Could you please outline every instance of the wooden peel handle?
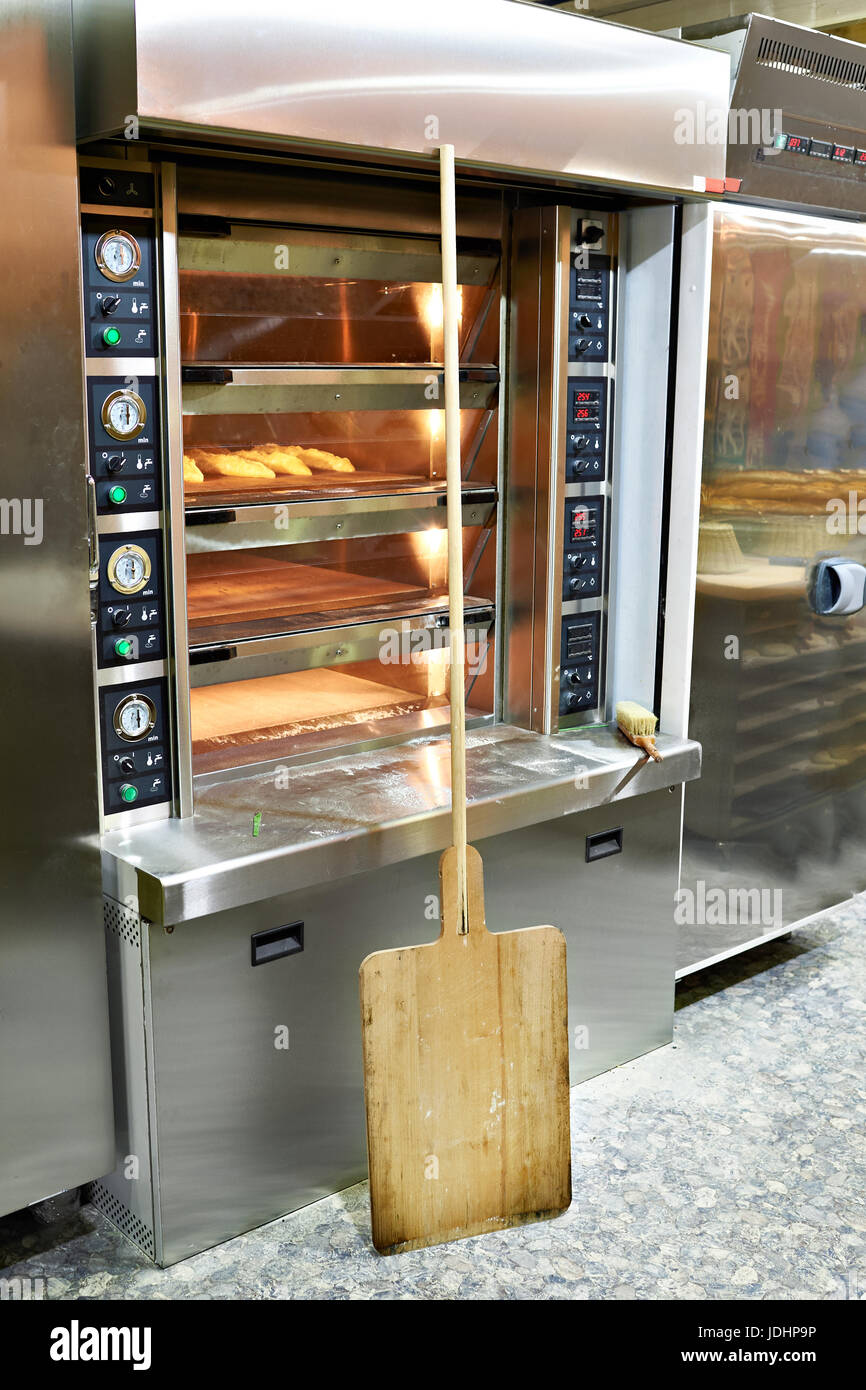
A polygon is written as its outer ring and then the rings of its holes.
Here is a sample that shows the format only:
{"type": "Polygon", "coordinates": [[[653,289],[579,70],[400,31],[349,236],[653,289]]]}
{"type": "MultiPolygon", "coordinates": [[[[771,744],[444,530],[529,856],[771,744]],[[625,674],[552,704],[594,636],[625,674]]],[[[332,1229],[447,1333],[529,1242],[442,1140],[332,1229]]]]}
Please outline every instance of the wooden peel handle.
{"type": "Polygon", "coordinates": [[[464,657],[465,651],[463,589],[462,469],[459,382],[459,296],[457,274],[455,155],[453,145],[444,145],[439,149],[440,171],[442,273],[444,345],[444,398],[447,498],[448,572],[450,644],[450,701],[452,840],[457,852],[457,887],[460,910],[458,934],[468,932],[465,717],[464,657]]]}

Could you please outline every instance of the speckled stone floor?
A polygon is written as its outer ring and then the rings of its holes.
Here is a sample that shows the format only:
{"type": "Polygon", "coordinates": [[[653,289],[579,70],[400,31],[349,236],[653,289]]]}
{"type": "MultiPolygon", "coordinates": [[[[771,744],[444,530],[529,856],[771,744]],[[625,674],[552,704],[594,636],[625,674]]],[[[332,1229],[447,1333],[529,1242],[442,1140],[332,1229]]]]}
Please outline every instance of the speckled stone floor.
{"type": "Polygon", "coordinates": [[[383,1260],[369,1245],[366,1185],[351,1189],[163,1272],[153,1267],[89,1206],[58,1228],[42,1228],[25,1212],[0,1222],[1,1273],[44,1278],[47,1298],[114,1299],[712,1299],[863,1298],[866,1294],[866,894],[817,920],[792,937],[693,977],[679,989],[675,1044],[574,1089],[572,1100],[574,1201],[560,1220],[383,1260]]]}

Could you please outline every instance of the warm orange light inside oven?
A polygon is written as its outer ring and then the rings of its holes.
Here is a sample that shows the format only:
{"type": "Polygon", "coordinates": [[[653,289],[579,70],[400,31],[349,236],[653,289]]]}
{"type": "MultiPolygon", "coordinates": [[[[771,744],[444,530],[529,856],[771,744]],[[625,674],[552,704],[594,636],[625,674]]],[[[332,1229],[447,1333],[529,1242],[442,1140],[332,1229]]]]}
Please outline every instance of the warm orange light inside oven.
{"type": "MultiPolygon", "coordinates": [[[[432,330],[441,329],[444,322],[444,306],[442,286],[438,284],[430,286],[430,291],[424,306],[423,313],[428,326],[432,330]]],[[[463,294],[462,289],[458,289],[458,314],[461,321],[463,316],[463,294]]]]}
{"type": "Polygon", "coordinates": [[[427,558],[432,559],[442,554],[446,547],[447,531],[441,528],[433,528],[417,533],[422,553],[427,558]]]}
{"type": "Polygon", "coordinates": [[[450,654],[447,647],[433,649],[426,653],[428,698],[437,698],[446,694],[448,689],[450,654]]]}

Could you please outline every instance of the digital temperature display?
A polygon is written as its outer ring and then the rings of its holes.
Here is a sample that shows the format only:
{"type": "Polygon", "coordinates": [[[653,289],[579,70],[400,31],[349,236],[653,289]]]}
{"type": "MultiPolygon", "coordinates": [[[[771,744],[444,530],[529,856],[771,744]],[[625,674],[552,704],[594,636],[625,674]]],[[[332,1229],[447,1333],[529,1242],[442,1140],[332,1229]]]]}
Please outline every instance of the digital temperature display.
{"type": "Polygon", "coordinates": [[[786,148],[790,151],[801,153],[808,154],[812,142],[808,139],[794,135],[789,135],[787,139],[787,144],[786,148]]]}
{"type": "Polygon", "coordinates": [[[574,391],[572,396],[573,408],[573,423],[600,422],[600,392],[596,389],[579,389],[574,391]]]}
{"type": "Polygon", "coordinates": [[[572,513],[571,541],[583,541],[592,540],[596,537],[597,514],[595,510],[584,507],[575,507],[572,513]]]}

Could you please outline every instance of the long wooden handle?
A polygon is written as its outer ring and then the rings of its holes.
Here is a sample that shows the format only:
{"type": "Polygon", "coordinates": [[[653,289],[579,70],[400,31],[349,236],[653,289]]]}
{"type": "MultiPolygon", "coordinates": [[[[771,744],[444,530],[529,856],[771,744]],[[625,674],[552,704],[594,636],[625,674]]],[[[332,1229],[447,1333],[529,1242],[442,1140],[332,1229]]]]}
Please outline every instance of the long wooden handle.
{"type": "Polygon", "coordinates": [[[448,568],[450,644],[450,702],[452,839],[457,852],[457,891],[460,914],[458,934],[468,932],[465,712],[462,490],[461,435],[459,385],[459,298],[457,274],[455,154],[452,144],[440,147],[441,231],[444,344],[444,386],[447,498],[448,568]]]}

